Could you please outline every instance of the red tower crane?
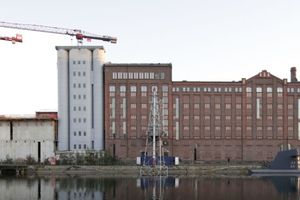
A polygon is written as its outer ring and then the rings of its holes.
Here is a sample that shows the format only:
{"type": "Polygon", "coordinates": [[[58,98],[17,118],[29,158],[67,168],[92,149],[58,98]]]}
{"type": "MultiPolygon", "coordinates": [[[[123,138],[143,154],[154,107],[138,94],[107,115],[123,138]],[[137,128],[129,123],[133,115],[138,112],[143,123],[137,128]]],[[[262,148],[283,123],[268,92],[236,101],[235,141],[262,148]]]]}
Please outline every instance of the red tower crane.
{"type": "Polygon", "coordinates": [[[29,24],[13,23],[0,21],[0,27],[17,29],[33,31],[49,33],[60,34],[66,35],[75,36],[78,42],[81,43],[83,39],[91,40],[92,39],[105,41],[113,43],[117,43],[117,38],[115,37],[107,36],[103,36],[91,33],[86,32],[78,29],[71,29],[55,27],[41,25],[29,24]]]}
{"type": "Polygon", "coordinates": [[[22,41],[22,35],[18,34],[14,37],[0,36],[0,40],[10,41],[14,44],[17,42],[22,43],[23,39],[22,41]]]}

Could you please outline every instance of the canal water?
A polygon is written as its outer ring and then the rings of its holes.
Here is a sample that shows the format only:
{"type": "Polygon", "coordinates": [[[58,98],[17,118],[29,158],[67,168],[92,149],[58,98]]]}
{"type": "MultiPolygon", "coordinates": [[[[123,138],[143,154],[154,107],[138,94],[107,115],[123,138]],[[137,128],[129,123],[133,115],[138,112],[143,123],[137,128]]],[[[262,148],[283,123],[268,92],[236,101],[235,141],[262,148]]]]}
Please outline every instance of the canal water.
{"type": "Polygon", "coordinates": [[[11,199],[28,199],[32,200],[37,199],[48,200],[56,199],[60,200],[79,199],[90,200],[88,199],[107,200],[113,199],[118,200],[148,200],[152,199],[187,200],[199,199],[204,200],[284,200],[292,200],[300,199],[300,177],[277,177],[247,177],[243,178],[229,177],[200,177],[194,178],[186,177],[182,178],[172,177],[163,177],[123,178],[73,177],[62,177],[30,178],[0,177],[0,199],[10,200],[11,199]]]}

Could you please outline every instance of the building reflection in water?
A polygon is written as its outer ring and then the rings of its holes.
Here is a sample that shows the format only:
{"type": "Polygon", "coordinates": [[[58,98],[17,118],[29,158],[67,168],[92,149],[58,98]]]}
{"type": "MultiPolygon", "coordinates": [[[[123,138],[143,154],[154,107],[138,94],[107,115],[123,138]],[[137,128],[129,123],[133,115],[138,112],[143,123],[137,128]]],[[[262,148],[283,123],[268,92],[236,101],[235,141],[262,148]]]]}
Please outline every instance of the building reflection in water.
{"type": "Polygon", "coordinates": [[[151,196],[153,200],[160,199],[164,199],[164,193],[166,188],[178,188],[179,186],[179,178],[169,177],[162,176],[158,176],[156,177],[142,177],[137,179],[137,187],[142,189],[143,190],[145,199],[149,198],[151,196]]]}
{"type": "Polygon", "coordinates": [[[255,178],[251,177],[241,178],[222,178],[204,177],[192,178],[184,177],[180,178],[168,177],[156,177],[128,178],[102,178],[72,177],[46,178],[38,179],[8,178],[0,177],[0,189],[1,199],[55,199],[59,200],[78,199],[92,200],[95,199],[99,200],[112,199],[120,200],[161,199],[200,199],[211,200],[226,199],[235,200],[270,199],[300,199],[300,177],[265,177],[255,178]]]}

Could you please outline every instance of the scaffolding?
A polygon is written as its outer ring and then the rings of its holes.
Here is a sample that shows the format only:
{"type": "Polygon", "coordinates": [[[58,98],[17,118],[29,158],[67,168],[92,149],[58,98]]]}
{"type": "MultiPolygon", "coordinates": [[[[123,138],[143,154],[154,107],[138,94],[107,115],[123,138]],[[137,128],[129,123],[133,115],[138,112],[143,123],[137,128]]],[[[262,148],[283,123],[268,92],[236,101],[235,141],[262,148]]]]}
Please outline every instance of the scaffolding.
{"type": "Polygon", "coordinates": [[[167,176],[168,174],[168,167],[166,164],[164,155],[167,150],[163,148],[162,137],[165,133],[163,129],[164,129],[163,122],[161,114],[161,110],[162,108],[160,99],[158,97],[157,90],[157,86],[152,86],[151,108],[150,109],[148,127],[146,141],[146,146],[142,156],[141,157],[141,162],[140,175],[145,176],[162,176],[160,175],[167,176]]]}

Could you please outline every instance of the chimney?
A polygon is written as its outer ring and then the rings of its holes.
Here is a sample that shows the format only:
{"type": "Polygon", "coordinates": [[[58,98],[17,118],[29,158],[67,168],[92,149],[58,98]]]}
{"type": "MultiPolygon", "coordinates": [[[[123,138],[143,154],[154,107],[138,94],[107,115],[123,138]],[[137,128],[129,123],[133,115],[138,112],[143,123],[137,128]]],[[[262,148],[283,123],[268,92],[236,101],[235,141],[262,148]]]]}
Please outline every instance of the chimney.
{"type": "Polygon", "coordinates": [[[291,82],[297,82],[296,71],[296,67],[292,67],[290,71],[291,73],[291,82]]]}

